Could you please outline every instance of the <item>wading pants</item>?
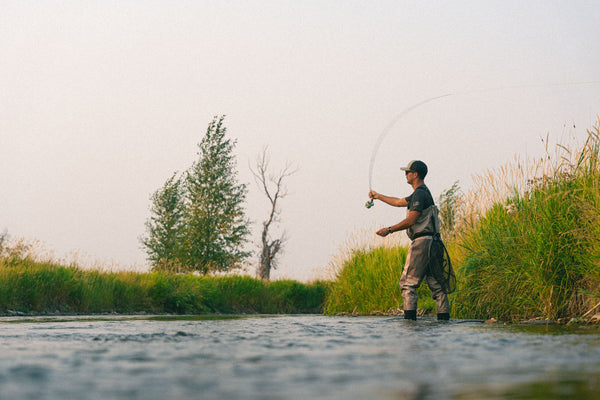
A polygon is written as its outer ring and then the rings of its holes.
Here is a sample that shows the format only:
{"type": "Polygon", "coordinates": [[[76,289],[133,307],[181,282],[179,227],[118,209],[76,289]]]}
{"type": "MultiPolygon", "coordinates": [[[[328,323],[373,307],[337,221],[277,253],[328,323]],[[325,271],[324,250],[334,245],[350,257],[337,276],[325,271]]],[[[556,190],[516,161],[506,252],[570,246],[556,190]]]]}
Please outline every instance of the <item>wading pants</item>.
{"type": "Polygon", "coordinates": [[[417,300],[418,296],[416,290],[420,285],[424,277],[432,293],[432,297],[436,300],[437,310],[437,314],[450,312],[447,294],[443,292],[441,286],[432,276],[428,276],[427,273],[429,262],[429,252],[430,246],[433,240],[431,236],[424,236],[415,239],[410,245],[406,260],[406,263],[399,282],[402,291],[402,295],[404,303],[403,310],[417,310],[417,300]]]}

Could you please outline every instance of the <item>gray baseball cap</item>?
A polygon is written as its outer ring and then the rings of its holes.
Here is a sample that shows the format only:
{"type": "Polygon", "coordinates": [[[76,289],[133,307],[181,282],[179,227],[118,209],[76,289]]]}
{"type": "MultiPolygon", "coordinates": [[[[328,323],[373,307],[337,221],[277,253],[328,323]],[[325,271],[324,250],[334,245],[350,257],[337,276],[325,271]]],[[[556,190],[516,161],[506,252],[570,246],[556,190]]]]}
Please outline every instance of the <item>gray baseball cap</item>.
{"type": "Polygon", "coordinates": [[[410,161],[406,167],[402,167],[401,170],[409,172],[417,172],[420,176],[424,178],[427,175],[428,169],[425,163],[419,160],[412,160],[414,161],[410,161]]]}

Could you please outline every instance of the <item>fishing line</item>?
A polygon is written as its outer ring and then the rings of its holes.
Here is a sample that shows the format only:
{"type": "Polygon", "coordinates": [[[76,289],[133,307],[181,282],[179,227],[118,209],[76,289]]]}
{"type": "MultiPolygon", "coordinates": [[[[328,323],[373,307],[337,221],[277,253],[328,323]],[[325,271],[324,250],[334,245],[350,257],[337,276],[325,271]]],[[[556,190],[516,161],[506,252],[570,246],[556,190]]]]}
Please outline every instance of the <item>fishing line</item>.
{"type": "Polygon", "coordinates": [[[369,189],[372,189],[372,176],[373,168],[376,156],[380,146],[385,138],[389,133],[395,124],[405,115],[411,111],[425,104],[440,98],[451,96],[453,95],[453,93],[449,93],[440,96],[436,96],[422,101],[411,106],[404,110],[395,117],[386,127],[379,136],[374,147],[371,157],[369,167],[369,189]]]}
{"type": "MultiPolygon", "coordinates": [[[[405,109],[395,116],[379,135],[372,152],[369,165],[369,172],[368,181],[370,191],[372,188],[372,180],[374,163],[379,149],[384,140],[398,122],[401,119],[410,112],[430,102],[447,97],[459,95],[463,95],[475,93],[482,93],[494,91],[525,88],[548,87],[570,86],[581,85],[600,84],[600,81],[582,81],[580,82],[574,82],[547,84],[536,84],[516,85],[482,89],[453,93],[449,93],[432,97],[421,101],[405,109]]],[[[373,199],[372,199],[366,203],[366,207],[369,208],[373,206],[373,199]]]]}

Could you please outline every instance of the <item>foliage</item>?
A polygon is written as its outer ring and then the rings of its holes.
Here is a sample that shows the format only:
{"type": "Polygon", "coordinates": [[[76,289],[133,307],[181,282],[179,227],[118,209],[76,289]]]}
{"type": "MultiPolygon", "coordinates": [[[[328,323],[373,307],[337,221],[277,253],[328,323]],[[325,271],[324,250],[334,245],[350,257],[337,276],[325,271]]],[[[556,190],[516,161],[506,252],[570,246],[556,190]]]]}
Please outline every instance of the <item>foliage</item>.
{"type": "Polygon", "coordinates": [[[247,192],[246,185],[237,183],[237,174],[233,152],[235,142],[225,137],[226,129],[223,125],[224,115],[211,121],[203,139],[199,145],[199,159],[188,171],[186,177],[187,196],[185,229],[186,249],[185,263],[190,269],[204,273],[211,271],[226,271],[236,267],[249,254],[242,249],[249,232],[249,222],[245,217],[245,211],[243,207],[247,192]]]}
{"type": "Polygon", "coordinates": [[[457,181],[449,188],[441,193],[439,199],[440,221],[441,236],[444,238],[450,237],[455,231],[455,223],[457,215],[457,209],[461,199],[459,182],[457,181]]]}
{"type": "MultiPolygon", "coordinates": [[[[369,250],[357,250],[344,262],[333,283],[325,307],[325,313],[332,315],[344,312],[359,314],[369,314],[376,311],[383,312],[392,311],[401,307],[402,303],[401,291],[398,282],[405,262],[408,249],[402,245],[394,247],[380,247],[369,250]]],[[[422,285],[418,291],[421,300],[419,304],[421,308],[428,308],[435,309],[435,304],[431,299],[431,293],[426,285],[422,285]]]]}
{"type": "Polygon", "coordinates": [[[147,313],[201,314],[208,313],[321,313],[329,284],[319,281],[307,284],[291,281],[281,281],[265,282],[251,277],[234,275],[218,277],[158,272],[146,273],[124,272],[103,272],[63,266],[47,262],[40,262],[24,259],[7,263],[7,259],[0,257],[0,313],[49,314],[147,313]]]}
{"type": "Polygon", "coordinates": [[[456,239],[456,252],[459,259],[457,270],[459,289],[454,299],[456,316],[485,318],[492,317],[510,320],[538,317],[553,319],[582,315],[596,303],[600,285],[600,199],[600,169],[598,165],[600,137],[597,126],[581,149],[575,153],[561,146],[565,152],[551,172],[530,180],[527,190],[514,190],[512,195],[479,214],[472,224],[465,224],[456,239]]]}
{"type": "Polygon", "coordinates": [[[226,137],[226,129],[223,124],[224,116],[213,118],[209,125],[205,135],[199,145],[198,159],[180,180],[174,174],[152,197],[151,216],[146,225],[148,235],[142,239],[142,243],[155,270],[196,271],[203,273],[228,271],[237,267],[250,254],[243,249],[249,234],[249,222],[245,217],[245,211],[243,207],[247,192],[246,185],[238,183],[235,158],[233,153],[235,142],[226,137]]]}
{"type": "Polygon", "coordinates": [[[163,186],[152,195],[151,216],[146,223],[147,235],[141,239],[142,244],[145,246],[149,261],[155,266],[164,267],[167,262],[180,262],[182,257],[182,244],[184,241],[183,233],[184,221],[184,199],[185,193],[181,180],[174,174],[163,186]]]}

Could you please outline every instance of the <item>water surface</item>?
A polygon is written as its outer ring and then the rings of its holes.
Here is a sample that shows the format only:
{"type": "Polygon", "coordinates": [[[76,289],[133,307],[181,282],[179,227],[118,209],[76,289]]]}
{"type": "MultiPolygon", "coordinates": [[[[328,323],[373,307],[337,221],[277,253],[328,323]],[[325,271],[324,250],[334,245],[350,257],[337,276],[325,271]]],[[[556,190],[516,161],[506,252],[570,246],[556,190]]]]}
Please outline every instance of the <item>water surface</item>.
{"type": "Polygon", "coordinates": [[[597,329],[568,330],[560,326],[509,326],[457,320],[442,322],[425,318],[415,322],[386,317],[277,316],[273,317],[226,317],[222,319],[157,317],[55,318],[0,318],[0,399],[303,399],[316,398],[339,399],[600,399],[600,336],[597,329]]]}

